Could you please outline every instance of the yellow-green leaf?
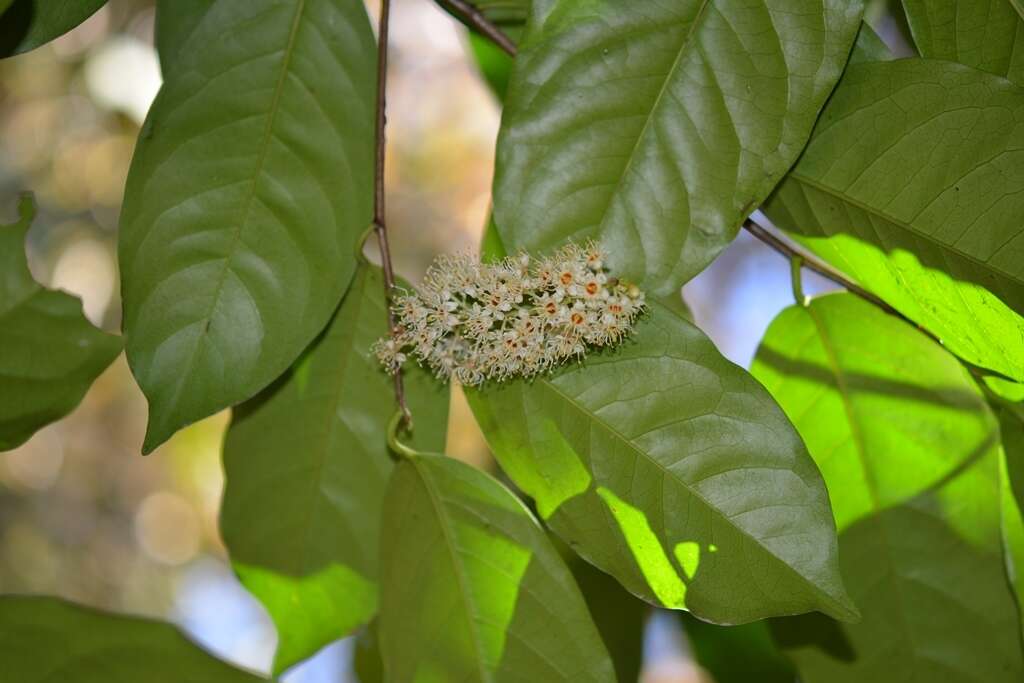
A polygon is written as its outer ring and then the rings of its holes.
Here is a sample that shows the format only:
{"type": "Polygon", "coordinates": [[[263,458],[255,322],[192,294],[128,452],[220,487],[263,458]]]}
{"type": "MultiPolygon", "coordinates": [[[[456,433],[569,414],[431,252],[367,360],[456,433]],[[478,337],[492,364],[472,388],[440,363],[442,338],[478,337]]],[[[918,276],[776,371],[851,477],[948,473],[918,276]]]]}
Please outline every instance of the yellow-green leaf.
{"type": "Polygon", "coordinates": [[[794,429],[771,398],[750,375],[721,356],[706,335],[661,305],[656,303],[622,346],[529,382],[516,381],[486,386],[466,394],[497,460],[517,486],[535,500],[542,519],[579,554],[620,581],[631,592],[659,606],[688,609],[700,617],[721,623],[741,623],[769,616],[819,610],[844,619],[856,615],[839,578],[834,521],[821,478],[794,429]]]}
{"type": "Polygon", "coordinates": [[[777,638],[794,660],[804,683],[863,683],[867,681],[942,681],[946,683],[1013,683],[1024,678],[1018,617],[1004,571],[1000,530],[999,435],[996,420],[968,372],[952,355],[910,325],[847,293],[823,296],[806,307],[787,308],[773,321],[755,358],[753,370],[793,420],[825,478],[839,529],[839,555],[844,579],[864,619],[857,624],[841,624],[810,616],[776,620],[772,627],[777,638]]]}
{"type": "MultiPolygon", "coordinates": [[[[394,464],[386,446],[387,425],[396,408],[392,380],[381,368],[370,347],[388,332],[382,275],[377,267],[363,265],[327,329],[284,377],[236,410],[225,441],[224,459],[226,482],[220,526],[235,570],[244,585],[265,605],[277,628],[279,639],[273,668],[278,672],[314,654],[317,650],[369,621],[376,612],[380,519],[384,491],[394,464]]],[[[407,400],[415,420],[415,446],[440,451],[445,445],[449,396],[446,388],[412,363],[404,373],[407,400]]]]}
{"type": "Polygon", "coordinates": [[[398,464],[389,485],[384,506],[379,637],[386,680],[395,683],[419,681],[459,681],[481,683],[522,681],[615,682],[614,669],[572,576],[554,546],[521,501],[490,476],[456,460],[436,455],[417,455],[398,464]]]}

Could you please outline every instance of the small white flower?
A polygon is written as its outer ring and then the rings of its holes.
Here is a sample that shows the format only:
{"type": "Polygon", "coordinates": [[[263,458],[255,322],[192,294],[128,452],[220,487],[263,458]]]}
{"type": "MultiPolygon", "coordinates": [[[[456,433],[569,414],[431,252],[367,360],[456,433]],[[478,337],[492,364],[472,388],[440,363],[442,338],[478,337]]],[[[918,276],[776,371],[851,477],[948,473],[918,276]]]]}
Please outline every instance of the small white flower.
{"type": "Polygon", "coordinates": [[[467,385],[519,376],[529,378],[575,358],[582,358],[588,349],[620,342],[644,308],[644,295],[635,285],[619,280],[609,280],[603,269],[608,255],[597,243],[589,242],[582,248],[570,242],[550,256],[534,259],[524,252],[494,264],[481,264],[467,254],[439,257],[427,272],[421,292],[397,296],[391,308],[399,323],[393,339],[380,339],[372,349],[389,372],[398,372],[410,352],[420,363],[430,367],[440,379],[452,378],[467,385]]]}

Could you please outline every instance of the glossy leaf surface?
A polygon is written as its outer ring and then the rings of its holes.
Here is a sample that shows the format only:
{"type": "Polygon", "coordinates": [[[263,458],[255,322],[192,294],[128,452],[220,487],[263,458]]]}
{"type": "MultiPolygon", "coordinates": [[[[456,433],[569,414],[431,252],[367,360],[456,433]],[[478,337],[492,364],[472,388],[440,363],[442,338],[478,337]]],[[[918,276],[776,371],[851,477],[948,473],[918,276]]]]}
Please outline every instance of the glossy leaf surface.
{"type": "Polygon", "coordinates": [[[390,541],[382,545],[380,640],[386,680],[395,683],[411,681],[474,681],[480,683],[514,681],[615,681],[615,671],[576,585],[562,558],[522,502],[490,476],[450,457],[421,455],[402,461],[396,468],[385,499],[383,533],[390,541]]]}
{"type": "Polygon", "coordinates": [[[1003,79],[955,64],[928,60],[901,60],[851,66],[827,107],[804,156],[767,205],[766,212],[776,224],[799,237],[806,246],[943,340],[949,349],[966,360],[1019,380],[1024,379],[1024,244],[1024,172],[1024,91],[1003,79]]]}
{"type": "Polygon", "coordinates": [[[29,51],[53,40],[79,25],[104,5],[107,0],[13,0],[0,3],[0,57],[5,57],[29,51]]]}
{"type": "Polygon", "coordinates": [[[997,422],[967,371],[952,356],[913,327],[850,294],[832,294],[813,300],[809,306],[787,308],[770,326],[752,369],[792,418],[826,479],[840,534],[839,551],[844,579],[864,618],[857,624],[839,624],[811,615],[775,621],[774,634],[795,661],[804,683],[862,683],[866,681],[921,681],[1009,683],[1024,677],[1017,615],[1003,568],[1000,523],[997,422]]]}
{"type": "Polygon", "coordinates": [[[0,600],[0,658],[3,679],[19,683],[125,683],[139,681],[154,683],[254,683],[265,679],[239,670],[215,658],[187,639],[172,625],[140,618],[109,614],[49,597],[2,596],[0,600]]]}
{"type": "Polygon", "coordinates": [[[143,450],[149,452],[182,426],[253,396],[284,371],[325,326],[355,271],[355,244],[371,219],[375,46],[363,4],[346,0],[260,0],[245,3],[217,0],[185,42],[144,125],[129,175],[121,221],[120,258],[127,352],[130,365],[150,404],[150,422],[143,450]]]}
{"type": "Polygon", "coordinates": [[[615,351],[590,355],[583,364],[564,367],[551,376],[487,386],[466,394],[494,454],[516,485],[536,501],[539,514],[577,553],[616,578],[633,593],[657,605],[686,609],[706,619],[724,623],[746,622],[766,616],[820,610],[842,619],[856,615],[839,579],[834,523],[822,479],[792,426],[765,390],[747,373],[723,358],[703,333],[656,302],[630,338],[615,351]]]}
{"type": "Polygon", "coordinates": [[[494,194],[496,223],[509,250],[549,251],[571,238],[600,237],[613,252],[615,273],[641,283],[650,295],[668,295],[703,269],[733,239],[742,220],[764,199],[801,152],[821,107],[844,66],[860,22],[861,3],[844,0],[802,0],[775,4],[750,0],[663,2],[644,0],[637,2],[559,0],[533,3],[533,15],[520,48],[507,97],[498,145],[494,194]]]}
{"type": "Polygon", "coordinates": [[[916,47],[923,57],[960,62],[969,66],[1005,77],[1018,84],[1024,85],[1024,2],[1020,0],[902,0],[916,47]]]}
{"type": "Polygon", "coordinates": [[[94,328],[84,316],[81,301],[67,293],[45,289],[32,278],[26,258],[25,239],[36,211],[34,201],[25,195],[19,203],[20,219],[11,225],[0,225],[0,451],[10,450],[28,440],[37,430],[69,413],[80,401],[97,376],[111,363],[121,350],[121,339],[94,328]]]}
{"type": "MultiPolygon", "coordinates": [[[[370,348],[387,330],[383,280],[378,268],[360,265],[355,280],[326,331],[285,376],[255,398],[237,408],[225,441],[224,460],[226,479],[221,528],[234,568],[244,585],[266,606],[280,634],[274,669],[282,671],[370,620],[377,610],[378,549],[382,500],[394,464],[386,446],[387,424],[396,410],[391,377],[384,373],[370,348]]],[[[414,443],[419,449],[444,449],[449,399],[447,389],[412,363],[405,372],[406,394],[416,424],[414,443]]]]}

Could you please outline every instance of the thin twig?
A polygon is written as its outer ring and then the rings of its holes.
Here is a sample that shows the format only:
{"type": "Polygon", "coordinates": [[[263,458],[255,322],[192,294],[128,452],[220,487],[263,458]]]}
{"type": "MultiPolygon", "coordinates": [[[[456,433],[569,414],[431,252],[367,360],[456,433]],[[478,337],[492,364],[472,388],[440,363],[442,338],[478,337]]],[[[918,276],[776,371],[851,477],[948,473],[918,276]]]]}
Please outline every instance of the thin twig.
{"type": "Polygon", "coordinates": [[[517,52],[517,46],[498,26],[490,21],[482,12],[469,2],[465,0],[437,0],[437,2],[446,8],[479,33],[490,40],[509,55],[514,57],[517,52]]]}
{"type": "MultiPolygon", "coordinates": [[[[376,118],[375,141],[376,149],[375,184],[373,228],[377,236],[383,271],[389,330],[391,337],[396,336],[396,320],[391,308],[391,299],[395,286],[395,282],[385,219],[385,190],[384,186],[385,164],[386,83],[389,16],[390,12],[390,0],[381,0],[378,40],[376,118]]],[[[401,413],[405,427],[411,426],[411,416],[405,398],[403,380],[400,372],[394,372],[394,389],[396,402],[401,413]]]]}
{"type": "Polygon", "coordinates": [[[816,273],[886,311],[891,314],[903,317],[899,312],[881,299],[854,283],[835,271],[817,262],[806,254],[790,245],[748,217],[744,222],[742,227],[750,234],[789,260],[795,257],[801,258],[803,267],[816,273]]]}

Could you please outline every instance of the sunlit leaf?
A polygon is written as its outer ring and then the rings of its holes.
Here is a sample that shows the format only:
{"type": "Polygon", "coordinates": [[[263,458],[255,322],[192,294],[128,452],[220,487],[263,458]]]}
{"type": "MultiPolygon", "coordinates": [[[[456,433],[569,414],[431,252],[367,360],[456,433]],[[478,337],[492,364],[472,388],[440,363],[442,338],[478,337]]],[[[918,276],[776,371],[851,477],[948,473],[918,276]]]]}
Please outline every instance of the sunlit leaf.
{"type": "Polygon", "coordinates": [[[111,614],[72,604],[55,598],[3,596],[0,600],[0,677],[13,683],[113,683],[118,682],[175,683],[255,683],[266,679],[239,670],[215,658],[187,639],[173,625],[145,619],[111,614]]]}
{"type": "Polygon", "coordinates": [[[1016,83],[1024,85],[1024,2],[1020,0],[902,0],[916,47],[923,57],[956,61],[981,70],[1003,76],[1016,83]]]}
{"type": "Polygon", "coordinates": [[[798,236],[805,245],[940,338],[951,351],[975,364],[1022,381],[1024,375],[1024,275],[1024,163],[1024,91],[1003,79],[952,63],[927,60],[904,60],[851,66],[833,96],[803,157],[765,209],[775,223],[798,236]]]}
{"type": "Polygon", "coordinates": [[[34,49],[57,38],[82,23],[105,4],[105,0],[0,0],[0,58],[18,54],[34,49]]]}
{"type": "Polygon", "coordinates": [[[778,620],[773,626],[775,635],[797,664],[803,683],[863,683],[867,681],[922,681],[1008,683],[1024,678],[1018,619],[1003,567],[1000,531],[998,424],[968,372],[951,355],[910,325],[845,292],[824,296],[805,307],[789,307],[772,323],[754,361],[753,371],[779,401],[798,428],[826,480],[840,533],[839,550],[843,577],[864,618],[857,624],[841,624],[809,616],[778,620]]]}
{"type": "Polygon", "coordinates": [[[569,240],[599,235],[614,254],[618,274],[642,283],[650,294],[666,296],[702,270],[735,236],[743,219],[763,200],[801,152],[820,109],[843,68],[860,22],[861,2],[845,0],[796,0],[789,2],[629,2],[560,0],[535,4],[510,83],[498,144],[495,184],[495,220],[509,250],[546,251],[569,240]]]}
{"type": "Polygon", "coordinates": [[[1018,614],[1024,621],[1024,413],[1014,413],[1005,407],[997,411],[1000,424],[1003,456],[1000,471],[1001,481],[1002,529],[1005,552],[1006,570],[1018,604],[1018,614]]]}
{"type": "Polygon", "coordinates": [[[21,444],[40,428],[66,415],[79,403],[93,381],[121,351],[121,339],[94,328],[84,316],[80,300],[64,292],[48,290],[36,283],[29,270],[25,250],[25,239],[36,210],[33,199],[26,194],[19,203],[20,219],[11,225],[0,225],[0,451],[10,450],[21,444]]]}
{"type": "Polygon", "coordinates": [[[495,456],[516,485],[535,500],[541,517],[579,554],[618,579],[628,590],[657,605],[687,609],[703,618],[723,623],[739,623],[774,615],[820,610],[842,619],[856,614],[839,581],[834,524],[824,484],[794,429],[764,389],[747,373],[725,359],[698,329],[655,302],[630,339],[614,351],[591,355],[586,361],[533,380],[501,383],[466,393],[495,456]]]}
{"type": "Polygon", "coordinates": [[[327,324],[355,270],[355,244],[371,219],[373,148],[375,46],[363,4],[344,0],[217,0],[183,45],[142,130],[129,175],[121,221],[120,258],[128,361],[150,404],[150,422],[143,451],[152,450],[182,426],[253,396],[281,374],[327,324]]]}
{"type": "Polygon", "coordinates": [[[793,683],[798,679],[795,670],[773,641],[767,623],[762,621],[736,626],[720,626],[706,623],[684,612],[681,616],[688,642],[694,658],[699,665],[711,674],[715,683],[793,683]]]}
{"type": "Polygon", "coordinates": [[[490,476],[454,459],[422,454],[399,463],[389,485],[384,506],[381,587],[380,641],[387,681],[474,681],[478,683],[513,681],[615,681],[614,669],[570,572],[555,549],[522,502],[490,476]]]}
{"type": "MultiPolygon", "coordinates": [[[[226,438],[224,456],[226,479],[221,528],[234,568],[245,586],[264,604],[278,628],[279,642],[274,667],[279,672],[370,620],[376,612],[379,522],[384,491],[394,463],[386,447],[387,424],[396,409],[391,378],[383,372],[370,346],[388,331],[380,269],[361,265],[349,291],[326,331],[280,381],[237,409],[226,438]]],[[[406,394],[415,420],[414,444],[421,449],[444,449],[448,406],[448,390],[412,363],[405,373],[406,394]]]]}

